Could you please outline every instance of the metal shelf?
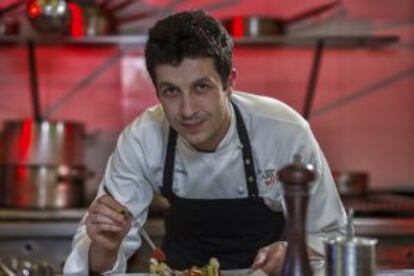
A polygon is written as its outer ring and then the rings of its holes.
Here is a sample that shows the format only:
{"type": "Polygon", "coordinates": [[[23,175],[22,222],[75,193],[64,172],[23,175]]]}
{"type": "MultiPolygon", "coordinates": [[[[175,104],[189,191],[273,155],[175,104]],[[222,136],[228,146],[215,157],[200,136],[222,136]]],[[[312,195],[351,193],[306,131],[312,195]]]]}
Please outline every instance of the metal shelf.
{"type": "Polygon", "coordinates": [[[237,38],[234,40],[236,45],[243,46],[263,46],[296,47],[313,47],[322,42],[325,47],[348,48],[375,47],[382,47],[388,44],[398,42],[398,36],[383,36],[349,35],[339,35],[331,36],[327,35],[323,36],[296,36],[261,37],[255,38],[237,38]]]}
{"type": "MultiPolygon", "coordinates": [[[[383,36],[347,35],[325,36],[278,36],[239,38],[234,38],[235,46],[258,46],[281,47],[314,47],[318,42],[322,42],[327,47],[345,48],[376,47],[382,47],[391,43],[399,42],[398,36],[383,36]]],[[[0,36],[0,45],[24,44],[30,42],[40,45],[73,45],[89,47],[103,45],[134,45],[138,46],[146,44],[147,39],[147,35],[107,35],[100,36],[77,38],[58,37],[54,36],[40,38],[36,37],[10,36],[0,36]]]]}
{"type": "Polygon", "coordinates": [[[25,44],[29,42],[32,42],[37,45],[48,46],[53,46],[72,45],[90,47],[104,46],[115,45],[126,45],[130,46],[134,45],[138,46],[146,44],[147,39],[147,35],[137,35],[133,36],[127,35],[113,35],[109,36],[101,36],[77,38],[61,37],[52,36],[39,38],[37,37],[10,36],[0,36],[0,46],[7,46],[19,44],[25,44]]]}

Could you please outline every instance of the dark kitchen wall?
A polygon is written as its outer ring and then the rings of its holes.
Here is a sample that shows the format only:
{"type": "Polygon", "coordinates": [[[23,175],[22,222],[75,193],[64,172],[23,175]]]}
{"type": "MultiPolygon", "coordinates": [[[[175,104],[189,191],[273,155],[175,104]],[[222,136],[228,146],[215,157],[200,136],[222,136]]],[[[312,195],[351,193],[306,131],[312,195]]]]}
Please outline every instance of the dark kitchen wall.
{"type": "MultiPolygon", "coordinates": [[[[400,35],[400,42],[380,48],[371,49],[354,47],[345,49],[327,48],[323,56],[310,123],[319,142],[334,170],[362,170],[371,173],[371,188],[382,189],[404,186],[414,187],[414,56],[413,52],[414,18],[414,1],[368,1],[348,0],[342,2],[342,8],[333,13],[293,26],[291,31],[300,34],[333,34],[400,35]]],[[[74,120],[83,122],[87,127],[89,135],[85,157],[87,165],[97,173],[88,187],[90,195],[94,193],[107,159],[122,128],[147,107],[157,103],[154,91],[146,73],[141,47],[137,46],[117,59],[119,48],[115,46],[83,47],[62,45],[58,46],[41,46],[36,49],[42,111],[51,119],[74,120]],[[81,86],[88,76],[99,70],[103,71],[89,84],[73,93],[74,86],[81,86]]],[[[238,72],[237,89],[278,98],[302,112],[314,51],[311,47],[236,47],[234,55],[235,65],[238,72]]],[[[0,47],[0,121],[15,118],[31,117],[30,90],[26,47],[21,46],[0,47]]],[[[231,4],[214,7],[210,13],[219,16],[261,14],[288,17],[303,9],[326,1],[232,1],[221,1],[231,4]]],[[[187,1],[178,9],[199,7],[216,1],[187,1]]],[[[154,5],[163,5],[164,1],[147,1],[154,5]]]]}

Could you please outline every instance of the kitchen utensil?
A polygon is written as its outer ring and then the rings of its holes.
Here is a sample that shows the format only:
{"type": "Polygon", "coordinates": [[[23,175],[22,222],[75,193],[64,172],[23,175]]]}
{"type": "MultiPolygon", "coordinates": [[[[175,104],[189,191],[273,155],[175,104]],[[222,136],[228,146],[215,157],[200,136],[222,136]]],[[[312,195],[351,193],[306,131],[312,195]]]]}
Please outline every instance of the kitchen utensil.
{"type": "Polygon", "coordinates": [[[299,13],[296,15],[289,18],[268,17],[262,16],[245,16],[243,17],[239,16],[223,19],[222,22],[229,33],[234,37],[248,37],[253,38],[270,36],[285,35],[290,25],[304,20],[320,14],[333,8],[339,4],[339,1],[335,1],[312,8],[299,13]]]}
{"type": "Polygon", "coordinates": [[[351,208],[348,209],[348,214],[347,231],[347,238],[351,240],[354,236],[354,229],[353,224],[354,210],[351,208]]]}
{"type": "Polygon", "coordinates": [[[309,197],[309,183],[315,179],[315,171],[312,165],[302,163],[299,155],[295,155],[293,163],[286,166],[277,172],[278,177],[282,182],[287,212],[287,221],[286,225],[287,241],[287,248],[285,258],[282,269],[282,275],[299,276],[307,276],[312,275],[305,238],[305,225],[307,208],[309,197]]]}
{"type": "Polygon", "coordinates": [[[64,32],[68,30],[70,15],[67,2],[64,0],[29,0],[27,6],[27,13],[29,20],[36,30],[42,33],[47,33],[51,34],[60,33],[64,32]]]}
{"type": "Polygon", "coordinates": [[[346,236],[338,236],[340,237],[329,238],[325,243],[326,265],[326,275],[333,276],[352,276],[359,275],[370,276],[375,275],[376,263],[376,249],[377,239],[358,237],[354,237],[350,238],[346,236]]]}
{"type": "Polygon", "coordinates": [[[248,17],[236,17],[222,20],[222,22],[225,27],[230,34],[235,37],[260,37],[267,36],[278,35],[284,32],[283,26],[280,21],[274,18],[269,17],[257,16],[252,16],[248,17]]]}
{"type": "Polygon", "coordinates": [[[337,276],[374,275],[375,271],[375,263],[376,259],[375,252],[375,248],[377,241],[376,239],[362,238],[354,236],[353,218],[354,214],[354,211],[351,207],[348,211],[347,232],[345,237],[337,237],[328,239],[325,244],[325,251],[327,260],[326,273],[329,276],[337,276]]]}
{"type": "MultiPolygon", "coordinates": [[[[153,252],[153,257],[158,260],[162,262],[166,260],[166,257],[164,252],[154,244],[152,240],[146,231],[141,225],[136,217],[128,210],[121,209],[119,212],[125,215],[128,215],[132,220],[132,224],[136,226],[138,229],[138,231],[142,237],[147,243],[150,247],[153,252]]],[[[106,186],[104,184],[103,188],[106,194],[111,197],[114,198],[112,194],[106,186]]]]}

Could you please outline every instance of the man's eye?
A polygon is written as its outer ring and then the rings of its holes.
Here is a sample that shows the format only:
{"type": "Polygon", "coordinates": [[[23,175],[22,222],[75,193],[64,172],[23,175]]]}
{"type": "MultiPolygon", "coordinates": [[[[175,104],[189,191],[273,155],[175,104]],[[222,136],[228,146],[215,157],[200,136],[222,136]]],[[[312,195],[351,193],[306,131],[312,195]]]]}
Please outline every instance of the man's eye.
{"type": "Polygon", "coordinates": [[[162,90],[162,94],[166,96],[172,96],[176,95],[178,91],[177,90],[177,89],[173,87],[169,87],[167,88],[166,88],[162,90]]]}
{"type": "Polygon", "coordinates": [[[210,85],[203,83],[198,84],[196,86],[196,90],[199,92],[204,92],[210,89],[210,85]]]}

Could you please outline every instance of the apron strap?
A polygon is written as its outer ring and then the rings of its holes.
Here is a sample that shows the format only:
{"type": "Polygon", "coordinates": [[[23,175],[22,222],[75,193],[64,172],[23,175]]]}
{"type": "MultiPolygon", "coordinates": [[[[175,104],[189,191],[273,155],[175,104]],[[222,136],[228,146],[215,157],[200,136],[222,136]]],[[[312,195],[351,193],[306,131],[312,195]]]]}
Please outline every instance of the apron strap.
{"type": "Polygon", "coordinates": [[[237,106],[232,102],[233,107],[235,112],[237,129],[240,141],[241,141],[242,145],[243,160],[245,175],[248,191],[250,197],[257,197],[258,193],[256,177],[254,162],[250,143],[246,127],[240,112],[237,106]]]}
{"type": "Polygon", "coordinates": [[[167,148],[166,156],[164,164],[163,183],[163,185],[161,189],[162,194],[168,199],[170,199],[174,197],[174,193],[172,191],[173,176],[174,170],[175,153],[175,149],[177,137],[177,133],[174,129],[170,127],[167,148]]]}

